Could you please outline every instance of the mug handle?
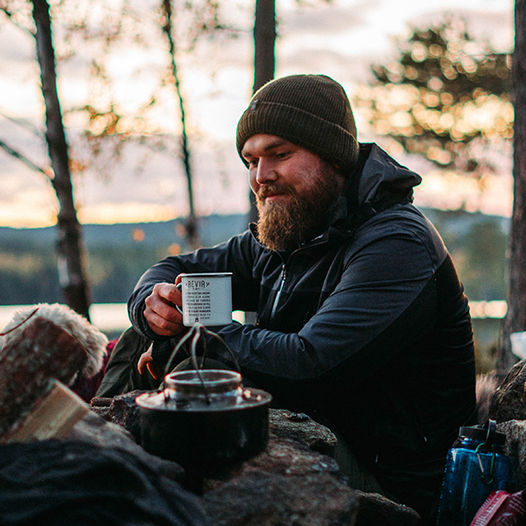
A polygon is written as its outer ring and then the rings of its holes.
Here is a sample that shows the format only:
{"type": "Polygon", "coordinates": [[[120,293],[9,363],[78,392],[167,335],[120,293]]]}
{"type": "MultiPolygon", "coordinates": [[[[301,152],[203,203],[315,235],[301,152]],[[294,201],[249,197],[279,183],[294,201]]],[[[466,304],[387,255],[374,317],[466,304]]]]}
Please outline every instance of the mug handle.
{"type": "MultiPolygon", "coordinates": [[[[182,316],[183,314],[183,310],[177,304],[173,304],[176,309],[182,316]]],[[[182,283],[181,281],[175,285],[177,287],[175,288],[181,289],[182,287],[182,283]]]]}

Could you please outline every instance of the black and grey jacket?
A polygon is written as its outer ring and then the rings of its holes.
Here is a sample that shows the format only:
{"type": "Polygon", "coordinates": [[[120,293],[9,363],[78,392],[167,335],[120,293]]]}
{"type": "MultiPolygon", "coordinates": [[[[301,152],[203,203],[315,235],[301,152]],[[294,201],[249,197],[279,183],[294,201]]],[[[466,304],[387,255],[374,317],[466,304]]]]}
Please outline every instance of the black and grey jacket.
{"type": "Polygon", "coordinates": [[[247,231],[222,244],[187,255],[167,258],[144,273],[129,301],[129,315],[135,327],[145,336],[156,338],[143,319],[144,300],[158,281],[172,282],[180,272],[229,271],[233,273],[233,309],[258,312],[256,326],[233,323],[217,331],[235,352],[244,373],[274,395],[280,405],[312,413],[344,437],[356,455],[374,470],[388,487],[392,478],[403,478],[409,465],[414,473],[433,467],[437,479],[446,452],[456,436],[459,426],[467,422],[475,410],[473,338],[468,303],[449,255],[438,233],[427,219],[411,204],[413,187],[419,183],[421,177],[401,166],[375,144],[361,146],[361,165],[351,179],[347,196],[340,205],[339,214],[327,232],[287,254],[270,251],[258,243],[256,231],[247,231]]]}

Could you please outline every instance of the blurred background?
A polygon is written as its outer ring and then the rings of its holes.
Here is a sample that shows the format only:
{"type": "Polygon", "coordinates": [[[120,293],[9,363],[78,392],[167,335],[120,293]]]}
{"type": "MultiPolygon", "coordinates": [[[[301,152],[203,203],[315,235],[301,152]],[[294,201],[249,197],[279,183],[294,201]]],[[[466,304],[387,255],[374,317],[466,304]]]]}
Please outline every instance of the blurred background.
{"type": "Polygon", "coordinates": [[[54,1],[0,0],[0,328],[18,305],[71,301],[72,263],[65,254],[64,244],[78,235],[78,261],[86,294],[81,304],[94,322],[112,337],[128,326],[124,303],[143,271],[166,255],[217,243],[245,229],[251,212],[247,176],[235,149],[235,126],[254,89],[270,78],[295,73],[327,73],[345,87],[353,105],[360,142],[373,141],[424,178],[415,195],[415,202],[439,229],[453,256],[472,306],[479,372],[494,369],[497,342],[507,307],[507,259],[513,198],[512,149],[511,56],[514,38],[512,0],[464,0],[461,7],[452,0],[367,0],[141,0],[58,0],[54,1]],[[58,184],[59,165],[49,161],[49,137],[63,126],[66,158],[62,177],[71,182],[71,189],[58,184]],[[55,107],[44,88],[52,75],[57,89],[55,107]],[[46,11],[52,39],[44,52],[46,11]]]}

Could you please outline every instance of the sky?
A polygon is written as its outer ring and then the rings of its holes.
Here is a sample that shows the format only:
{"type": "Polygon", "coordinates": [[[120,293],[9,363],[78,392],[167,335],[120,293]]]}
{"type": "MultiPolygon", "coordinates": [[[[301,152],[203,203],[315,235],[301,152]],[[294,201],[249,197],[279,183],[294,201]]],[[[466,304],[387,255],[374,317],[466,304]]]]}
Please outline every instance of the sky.
{"type": "MultiPolygon", "coordinates": [[[[511,50],[513,43],[513,0],[463,0],[461,9],[457,0],[334,0],[329,3],[319,0],[277,0],[278,38],[276,45],[276,76],[297,73],[325,73],[342,83],[351,98],[359,86],[369,81],[369,64],[387,61],[397,55],[392,39],[408,35],[410,26],[421,26],[449,13],[465,17],[472,36],[489,40],[497,50],[511,50]]],[[[244,167],[237,157],[234,141],[235,126],[250,96],[252,80],[252,31],[253,3],[245,0],[222,1],[224,19],[236,38],[228,34],[200,41],[192,53],[180,53],[178,62],[190,133],[197,213],[245,213],[248,208],[248,183],[244,167]]],[[[74,179],[75,199],[82,222],[129,222],[164,220],[187,214],[187,191],[176,139],[172,138],[164,151],[153,153],[142,145],[125,145],[118,160],[105,155],[95,163],[80,141],[82,124],[73,114],[66,118],[68,142],[75,157],[92,165],[74,179]]],[[[33,39],[0,14],[0,140],[23,152],[41,167],[48,164],[45,142],[34,133],[43,129],[43,112],[33,39]]],[[[402,155],[400,161],[423,175],[423,183],[416,191],[416,203],[421,205],[478,210],[494,214],[509,215],[511,211],[511,151],[501,162],[502,174],[486,181],[487,189],[482,193],[475,183],[452,175],[440,176],[421,160],[402,155]]],[[[55,223],[57,207],[55,195],[46,178],[0,150],[0,225],[21,227],[46,226],[55,223]]],[[[99,103],[111,96],[132,116],[147,98],[167,59],[162,44],[153,34],[149,41],[137,43],[132,38],[107,55],[107,66],[114,78],[111,94],[102,86],[95,87],[95,98],[99,103]]],[[[94,81],[90,75],[90,45],[77,39],[65,43],[60,26],[55,26],[55,45],[59,48],[58,81],[62,107],[67,109],[85,104],[94,81]]],[[[152,112],[152,118],[165,135],[177,136],[178,108],[172,91],[165,91],[157,112],[152,112]]],[[[96,17],[98,3],[93,0],[77,0],[77,17],[96,17]]],[[[373,137],[359,113],[355,112],[360,140],[376,140],[383,146],[381,138],[373,137]]],[[[145,26],[155,20],[153,8],[142,21],[145,26]]],[[[120,0],[108,0],[105,4],[115,7],[120,0]]]]}

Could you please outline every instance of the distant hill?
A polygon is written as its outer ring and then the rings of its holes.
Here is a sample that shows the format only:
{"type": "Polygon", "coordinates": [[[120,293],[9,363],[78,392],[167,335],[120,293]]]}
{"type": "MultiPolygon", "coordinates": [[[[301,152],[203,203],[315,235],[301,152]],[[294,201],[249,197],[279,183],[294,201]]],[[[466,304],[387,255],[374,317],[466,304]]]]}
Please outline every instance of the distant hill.
{"type": "MultiPolygon", "coordinates": [[[[153,264],[167,255],[185,251],[184,224],[180,218],[169,222],[102,225],[83,224],[83,235],[87,252],[88,270],[93,302],[121,302],[126,301],[140,275],[153,264]]],[[[57,237],[57,227],[25,229],[0,227],[0,305],[23,304],[61,301],[61,293],[56,270],[55,244],[57,237]]],[[[212,246],[246,229],[247,220],[245,215],[213,215],[199,219],[200,232],[203,246],[212,246]]]]}
{"type": "MultiPolygon", "coordinates": [[[[83,235],[87,248],[127,244],[134,241],[134,233],[142,231],[141,242],[144,246],[157,246],[183,241],[181,230],[183,219],[175,219],[167,222],[111,224],[106,225],[96,224],[83,224],[83,235]]],[[[248,223],[245,215],[239,214],[235,215],[211,215],[199,219],[200,234],[204,245],[209,246],[220,242],[246,229],[248,223]]],[[[0,227],[0,248],[26,243],[36,246],[47,246],[55,242],[57,233],[55,227],[19,229],[7,227],[0,227]]]]}
{"type": "MultiPolygon", "coordinates": [[[[126,300],[141,274],[154,263],[167,255],[187,250],[184,239],[183,220],[177,219],[169,222],[102,225],[83,224],[83,231],[88,257],[88,271],[92,289],[93,302],[121,302],[126,300]]],[[[505,298],[506,253],[509,225],[509,220],[501,217],[428,209],[422,209],[441,233],[453,257],[470,298],[478,300],[492,300],[505,298]]],[[[18,229],[0,227],[0,304],[7,305],[57,301],[61,301],[61,294],[56,271],[56,257],[54,248],[57,234],[56,228],[18,229]]],[[[247,219],[244,214],[229,215],[213,215],[201,218],[199,224],[203,246],[211,246],[247,229],[247,219]]]]}
{"type": "MultiPolygon", "coordinates": [[[[83,235],[87,247],[93,247],[112,246],[126,244],[134,240],[134,233],[141,231],[145,234],[140,243],[144,246],[157,246],[183,241],[180,230],[184,221],[178,218],[167,222],[111,224],[106,225],[94,224],[83,224],[83,235]]],[[[479,213],[469,213],[461,211],[447,211],[429,208],[420,208],[423,212],[435,225],[442,235],[446,242],[455,242],[457,238],[468,235],[473,226],[483,223],[491,223],[495,225],[507,236],[510,223],[508,218],[500,216],[492,216],[479,213]]],[[[247,217],[243,214],[221,215],[217,214],[199,218],[199,227],[203,245],[208,246],[221,242],[245,230],[248,225],[247,217]]],[[[0,250],[13,245],[28,244],[35,246],[48,246],[56,241],[56,227],[20,229],[0,226],[0,250]]]]}

